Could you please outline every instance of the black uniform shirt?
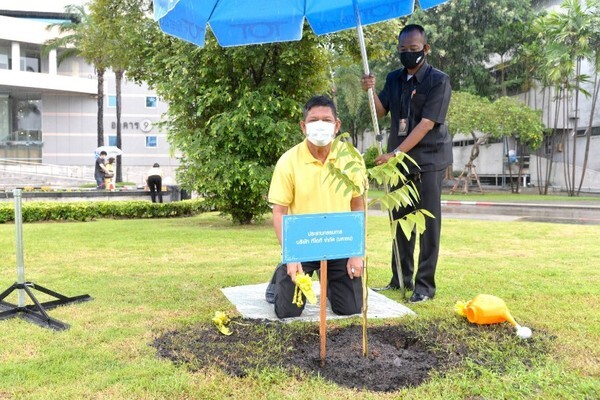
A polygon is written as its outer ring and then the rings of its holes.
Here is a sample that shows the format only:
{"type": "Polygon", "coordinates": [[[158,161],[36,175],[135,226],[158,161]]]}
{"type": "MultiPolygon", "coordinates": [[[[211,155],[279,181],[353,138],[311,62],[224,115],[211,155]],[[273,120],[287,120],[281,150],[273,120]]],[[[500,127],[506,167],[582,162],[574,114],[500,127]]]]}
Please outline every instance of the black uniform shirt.
{"type": "Polygon", "coordinates": [[[445,122],[451,95],[450,78],[443,72],[432,67],[426,61],[412,78],[407,81],[407,71],[403,69],[395,70],[387,75],[385,86],[379,94],[379,98],[386,111],[391,112],[391,118],[392,124],[387,146],[388,151],[392,151],[398,147],[417,124],[424,118],[434,121],[435,125],[408,154],[416,161],[422,171],[441,170],[452,164],[452,141],[445,122]],[[406,133],[399,132],[400,119],[406,119],[408,124],[406,133]]]}

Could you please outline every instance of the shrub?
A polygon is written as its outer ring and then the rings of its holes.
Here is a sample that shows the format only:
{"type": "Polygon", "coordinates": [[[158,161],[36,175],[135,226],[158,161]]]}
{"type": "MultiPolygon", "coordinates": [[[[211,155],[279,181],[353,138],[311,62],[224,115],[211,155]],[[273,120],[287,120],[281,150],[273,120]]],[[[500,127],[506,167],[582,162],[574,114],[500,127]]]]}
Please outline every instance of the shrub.
{"type": "Polygon", "coordinates": [[[369,169],[375,167],[375,163],[374,162],[379,153],[378,151],[378,147],[376,146],[371,146],[364,152],[363,156],[365,163],[366,168],[369,169]]]}
{"type": "MultiPolygon", "coordinates": [[[[101,218],[163,218],[189,216],[204,212],[209,210],[207,205],[202,198],[169,203],[153,203],[146,201],[117,201],[79,202],[27,202],[22,204],[22,216],[23,222],[57,221],[86,221],[101,218]]],[[[14,222],[14,205],[10,203],[1,203],[0,208],[0,223],[14,222]]]]}

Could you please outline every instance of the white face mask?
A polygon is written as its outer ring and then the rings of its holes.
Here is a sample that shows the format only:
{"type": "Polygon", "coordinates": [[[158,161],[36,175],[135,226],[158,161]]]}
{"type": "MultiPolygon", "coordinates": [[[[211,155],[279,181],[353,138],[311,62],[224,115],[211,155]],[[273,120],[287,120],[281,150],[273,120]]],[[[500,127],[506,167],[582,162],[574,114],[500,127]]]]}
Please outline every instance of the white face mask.
{"type": "Polygon", "coordinates": [[[333,141],[335,134],[335,124],[323,121],[316,121],[305,124],[307,138],[310,142],[316,146],[322,147],[326,146],[333,141]]]}

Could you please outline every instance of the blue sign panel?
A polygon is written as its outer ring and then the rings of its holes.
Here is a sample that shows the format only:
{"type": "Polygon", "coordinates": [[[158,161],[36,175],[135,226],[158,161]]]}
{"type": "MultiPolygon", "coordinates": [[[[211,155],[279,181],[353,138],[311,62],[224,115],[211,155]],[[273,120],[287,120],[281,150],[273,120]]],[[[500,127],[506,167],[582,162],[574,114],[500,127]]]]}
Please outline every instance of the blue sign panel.
{"type": "Polygon", "coordinates": [[[353,212],[287,215],[283,215],[283,263],[327,260],[360,256],[364,255],[365,240],[364,227],[364,212],[353,212]]]}

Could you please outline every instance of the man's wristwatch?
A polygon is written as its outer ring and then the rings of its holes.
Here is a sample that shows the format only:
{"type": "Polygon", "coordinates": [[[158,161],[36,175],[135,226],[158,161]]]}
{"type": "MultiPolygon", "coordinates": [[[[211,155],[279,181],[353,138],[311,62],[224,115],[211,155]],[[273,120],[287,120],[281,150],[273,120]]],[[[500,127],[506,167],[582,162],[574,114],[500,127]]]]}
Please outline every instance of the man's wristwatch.
{"type": "Polygon", "coordinates": [[[400,150],[396,149],[394,149],[393,152],[394,156],[398,156],[401,152],[400,150]]]}

